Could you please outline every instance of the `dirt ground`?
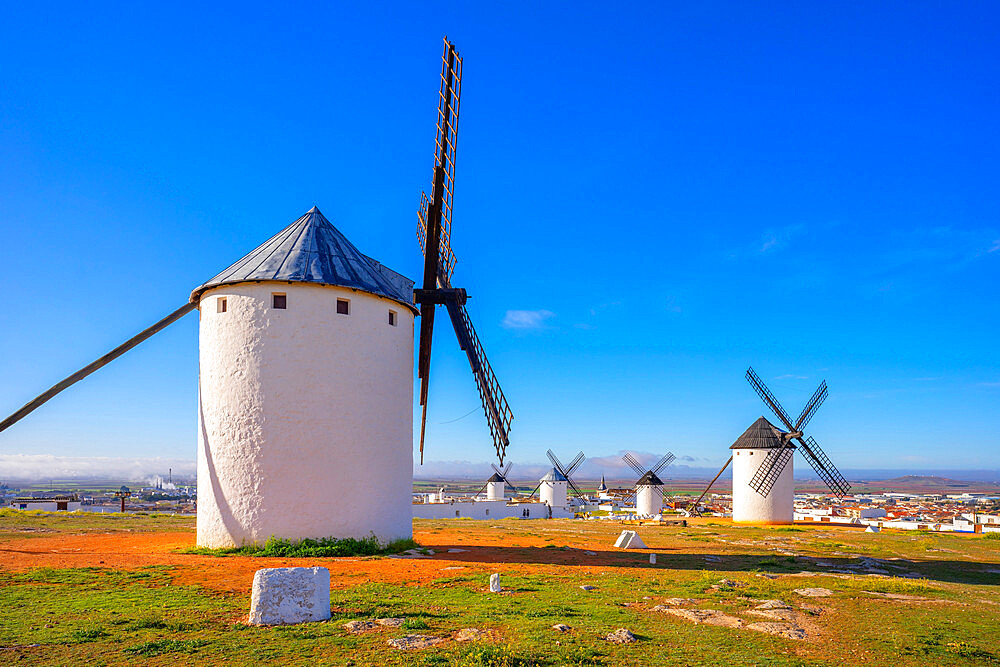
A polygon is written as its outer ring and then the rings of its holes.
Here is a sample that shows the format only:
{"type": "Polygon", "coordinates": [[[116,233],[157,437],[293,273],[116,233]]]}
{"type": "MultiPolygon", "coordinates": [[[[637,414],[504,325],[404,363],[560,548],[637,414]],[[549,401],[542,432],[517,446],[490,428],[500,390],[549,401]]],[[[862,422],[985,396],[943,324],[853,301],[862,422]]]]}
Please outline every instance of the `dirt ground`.
{"type": "MultiPolygon", "coordinates": [[[[333,588],[357,584],[358,578],[389,583],[426,583],[461,568],[463,574],[502,572],[507,574],[538,573],[568,565],[580,567],[581,571],[605,569],[619,556],[608,551],[619,526],[611,527],[609,535],[574,534],[572,550],[541,550],[554,539],[553,535],[511,534],[507,531],[489,531],[460,522],[453,528],[414,528],[414,538],[421,546],[435,551],[434,556],[422,558],[309,558],[310,565],[329,567],[333,588]],[[465,549],[463,553],[446,553],[450,549],[465,549]],[[526,557],[524,549],[535,553],[526,557]]],[[[301,559],[264,558],[231,556],[223,557],[186,554],[181,551],[195,546],[195,532],[185,531],[152,533],[64,534],[50,537],[38,536],[0,541],[0,570],[22,571],[34,568],[71,568],[92,567],[127,570],[160,565],[178,566],[174,573],[174,582],[230,592],[248,591],[258,568],[300,566],[301,559]]]]}

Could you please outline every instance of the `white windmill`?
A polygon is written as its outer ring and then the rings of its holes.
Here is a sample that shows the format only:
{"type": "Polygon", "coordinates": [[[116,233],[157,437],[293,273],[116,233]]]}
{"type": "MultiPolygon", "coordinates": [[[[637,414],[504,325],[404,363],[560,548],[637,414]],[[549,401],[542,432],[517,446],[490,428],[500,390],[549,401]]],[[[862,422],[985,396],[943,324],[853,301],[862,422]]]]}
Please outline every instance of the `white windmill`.
{"type": "Polygon", "coordinates": [[[745,376],[758,394],[788,430],[783,431],[761,417],[744,432],[732,446],[733,478],[733,522],[771,524],[792,523],[794,516],[793,453],[798,450],[835,495],[842,496],[850,490],[850,485],[811,436],[805,438],[803,430],[828,395],[826,383],[822,382],[793,423],[785,410],[751,367],[745,376]]]}
{"type": "Polygon", "coordinates": [[[657,474],[675,460],[675,455],[668,451],[657,463],[646,470],[631,453],[626,452],[622,457],[626,464],[634,470],[640,476],[635,485],[636,489],[635,494],[636,512],[637,516],[650,517],[661,514],[663,505],[663,483],[657,474]]]}
{"type": "Polygon", "coordinates": [[[420,402],[423,407],[420,444],[422,458],[434,311],[437,305],[445,305],[475,378],[498,456],[503,462],[512,415],[465,309],[466,291],[450,286],[455,260],[450,245],[456,130],[461,82],[461,61],[453,45],[445,38],[432,195],[422,197],[417,234],[425,255],[422,289],[413,290],[413,282],[361,253],[315,207],[248,255],[193,291],[186,305],[45,392],[0,423],[1,432],[59,393],[193,310],[200,310],[200,349],[197,544],[217,547],[264,541],[268,538],[376,537],[384,542],[412,535],[413,337],[415,315],[422,315],[419,356],[420,402]]]}
{"type": "Polygon", "coordinates": [[[529,496],[533,496],[538,491],[540,501],[551,507],[564,507],[568,505],[568,487],[571,487],[578,496],[583,496],[582,492],[573,481],[571,476],[586,458],[582,451],[577,454],[568,466],[564,466],[551,449],[548,449],[547,455],[554,467],[539,480],[539,483],[529,496]]]}
{"type": "Polygon", "coordinates": [[[501,500],[505,499],[506,487],[508,484],[513,492],[517,493],[517,487],[509,481],[508,475],[513,464],[509,462],[502,470],[494,464],[491,464],[494,474],[488,479],[484,485],[476,495],[478,496],[484,489],[486,492],[486,500],[501,500]]]}

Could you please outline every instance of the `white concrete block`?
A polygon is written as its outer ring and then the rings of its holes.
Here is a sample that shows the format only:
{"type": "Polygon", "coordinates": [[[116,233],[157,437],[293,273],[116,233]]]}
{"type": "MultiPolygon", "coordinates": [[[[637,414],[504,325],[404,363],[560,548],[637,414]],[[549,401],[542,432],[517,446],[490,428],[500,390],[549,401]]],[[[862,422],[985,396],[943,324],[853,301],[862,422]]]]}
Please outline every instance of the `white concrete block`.
{"type": "Polygon", "coordinates": [[[651,554],[650,553],[649,560],[650,564],[654,564],[655,565],[657,561],[657,556],[655,553],[651,554]]]}
{"type": "Polygon", "coordinates": [[[276,625],[323,621],[331,619],[330,592],[330,573],[326,567],[291,567],[287,568],[270,568],[258,570],[254,575],[249,623],[255,625],[276,625]]]}
{"type": "Polygon", "coordinates": [[[615,547],[624,549],[637,548],[648,548],[638,535],[636,531],[623,530],[616,542],[615,547]]]}
{"type": "Polygon", "coordinates": [[[500,584],[500,577],[499,573],[491,574],[489,581],[490,593],[498,593],[502,591],[500,584]]]}

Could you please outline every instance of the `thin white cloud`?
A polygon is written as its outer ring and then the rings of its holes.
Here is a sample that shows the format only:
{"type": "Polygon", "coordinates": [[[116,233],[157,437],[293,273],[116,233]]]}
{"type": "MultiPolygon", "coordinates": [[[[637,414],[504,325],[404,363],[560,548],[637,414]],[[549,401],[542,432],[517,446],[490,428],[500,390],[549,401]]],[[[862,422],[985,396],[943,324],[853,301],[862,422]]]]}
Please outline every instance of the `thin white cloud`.
{"type": "Polygon", "coordinates": [[[793,379],[802,380],[809,379],[809,377],[800,375],[790,374],[786,374],[775,377],[775,379],[781,380],[788,379],[793,379]]]}
{"type": "Polygon", "coordinates": [[[555,316],[553,312],[546,310],[508,310],[501,324],[504,328],[516,330],[532,330],[545,328],[548,320],[555,316]]]}
{"type": "Polygon", "coordinates": [[[105,457],[71,457],[46,454],[29,455],[23,454],[2,454],[0,458],[0,480],[13,482],[20,481],[62,480],[71,479],[75,480],[90,479],[137,481],[151,479],[158,476],[165,477],[171,468],[175,479],[193,479],[196,473],[196,464],[194,460],[184,459],[105,457]]]}
{"type": "Polygon", "coordinates": [[[1000,251],[1000,239],[994,241],[992,246],[985,252],[989,253],[993,253],[999,251],[1000,251]]]}
{"type": "Polygon", "coordinates": [[[766,230],[760,241],[758,248],[758,253],[766,253],[773,250],[777,250],[787,245],[792,238],[801,234],[805,231],[805,225],[801,224],[794,224],[775,229],[766,230]]]}

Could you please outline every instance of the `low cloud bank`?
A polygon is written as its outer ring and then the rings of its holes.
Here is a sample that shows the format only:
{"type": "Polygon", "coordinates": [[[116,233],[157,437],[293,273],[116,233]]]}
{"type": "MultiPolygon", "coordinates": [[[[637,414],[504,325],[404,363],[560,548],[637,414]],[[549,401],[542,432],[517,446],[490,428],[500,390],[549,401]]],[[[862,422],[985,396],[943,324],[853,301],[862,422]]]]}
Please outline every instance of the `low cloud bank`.
{"type": "MultiPolygon", "coordinates": [[[[429,461],[422,465],[414,464],[414,477],[418,479],[486,479],[494,473],[488,461],[477,462],[460,460],[447,461],[429,461]]],[[[609,480],[631,480],[637,477],[633,470],[624,463],[620,454],[608,456],[599,456],[586,459],[572,476],[577,479],[597,480],[603,475],[609,480]]],[[[721,464],[707,458],[680,456],[661,473],[662,478],[700,478],[714,476],[721,464]]],[[[509,474],[510,480],[537,480],[552,468],[551,463],[514,462],[509,474]]],[[[658,462],[662,455],[646,452],[632,452],[636,459],[644,466],[649,467],[658,462]]],[[[577,452],[556,453],[564,465],[568,465],[577,452]]]]}
{"type": "Polygon", "coordinates": [[[196,473],[195,460],[158,458],[92,457],[73,457],[44,454],[0,454],[0,481],[11,482],[31,482],[47,480],[122,480],[135,481],[161,478],[165,481],[171,468],[174,481],[193,480],[196,473]]]}

